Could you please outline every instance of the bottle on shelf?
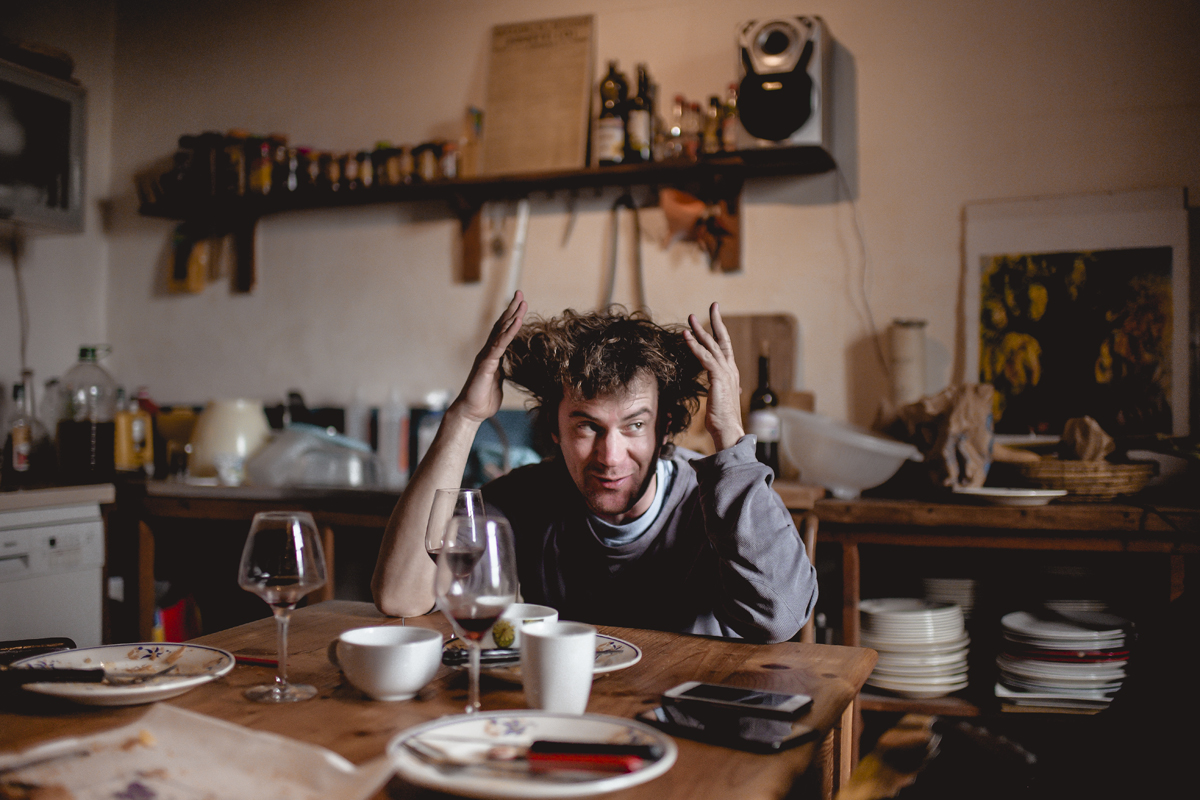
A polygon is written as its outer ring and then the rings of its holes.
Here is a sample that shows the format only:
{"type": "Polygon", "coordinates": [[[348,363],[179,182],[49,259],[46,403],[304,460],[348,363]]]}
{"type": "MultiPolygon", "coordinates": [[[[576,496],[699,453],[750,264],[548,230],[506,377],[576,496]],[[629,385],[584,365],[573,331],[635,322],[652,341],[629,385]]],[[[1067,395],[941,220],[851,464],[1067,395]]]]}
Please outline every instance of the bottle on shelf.
{"type": "Polygon", "coordinates": [[[600,105],[596,130],[596,143],[597,161],[602,166],[613,165],[623,163],[625,155],[627,111],[628,81],[617,69],[617,60],[610,60],[608,72],[600,83],[600,105]]]}
{"type": "Polygon", "coordinates": [[[666,160],[682,158],[684,154],[683,149],[683,119],[685,114],[686,102],[684,96],[676,94],[673,100],[669,117],[665,125],[664,140],[662,151],[662,159],[666,160]]]}
{"type": "Polygon", "coordinates": [[[637,64],[637,93],[628,101],[627,134],[625,150],[625,160],[630,163],[644,163],[652,160],[653,124],[653,112],[650,82],[646,64],[637,64]]]}
{"type": "Polygon", "coordinates": [[[702,152],[706,154],[714,154],[720,152],[721,148],[720,134],[721,130],[721,100],[715,95],[711,95],[705,111],[702,126],[702,152]]]}
{"type": "Polygon", "coordinates": [[[726,152],[732,152],[738,150],[737,137],[737,83],[732,83],[728,86],[722,110],[721,125],[721,139],[722,149],[726,152]]]}
{"type": "Polygon", "coordinates": [[[55,456],[52,443],[45,427],[36,415],[33,393],[34,384],[32,370],[22,370],[22,382],[14,384],[12,390],[13,410],[5,424],[5,439],[3,447],[3,462],[0,466],[0,485],[5,488],[26,487],[53,482],[55,456]]]}
{"type": "Polygon", "coordinates": [[[78,362],[63,377],[63,388],[65,396],[64,417],[57,422],[57,439],[59,472],[64,484],[104,483],[113,479],[115,472],[114,446],[115,442],[114,424],[116,384],[112,377],[98,362],[98,346],[80,346],[78,362]]]}
{"type": "Polygon", "coordinates": [[[781,431],[781,420],[776,410],[778,406],[778,396],[770,386],[769,375],[769,342],[763,341],[758,359],[758,383],[750,398],[747,424],[748,432],[757,436],[756,453],[757,459],[771,468],[775,476],[779,477],[780,472],[778,448],[781,431]]]}
{"type": "Polygon", "coordinates": [[[700,151],[702,118],[698,103],[692,102],[684,104],[681,132],[683,154],[685,158],[693,161],[697,159],[700,151]]]}

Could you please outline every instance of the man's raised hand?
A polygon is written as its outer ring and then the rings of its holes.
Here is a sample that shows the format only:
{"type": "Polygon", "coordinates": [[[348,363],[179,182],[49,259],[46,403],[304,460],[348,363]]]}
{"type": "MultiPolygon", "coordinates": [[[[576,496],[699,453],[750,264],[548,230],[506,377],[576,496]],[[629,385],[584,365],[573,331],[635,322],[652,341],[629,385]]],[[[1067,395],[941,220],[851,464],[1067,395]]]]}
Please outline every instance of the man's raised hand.
{"type": "Polygon", "coordinates": [[[503,355],[521,327],[527,308],[522,292],[518,290],[493,327],[486,343],[476,357],[471,370],[455,403],[466,417],[480,423],[493,416],[499,411],[503,399],[502,384],[503,377],[500,366],[503,355]]]}
{"type": "Polygon", "coordinates": [[[684,337],[690,349],[709,373],[709,388],[705,420],[706,427],[712,437],[717,450],[723,450],[735,444],[744,434],[741,418],[741,398],[740,379],[729,335],[720,315],[718,305],[715,301],[710,307],[710,322],[712,334],[708,333],[694,314],[688,316],[689,330],[684,332],[684,337]]]}

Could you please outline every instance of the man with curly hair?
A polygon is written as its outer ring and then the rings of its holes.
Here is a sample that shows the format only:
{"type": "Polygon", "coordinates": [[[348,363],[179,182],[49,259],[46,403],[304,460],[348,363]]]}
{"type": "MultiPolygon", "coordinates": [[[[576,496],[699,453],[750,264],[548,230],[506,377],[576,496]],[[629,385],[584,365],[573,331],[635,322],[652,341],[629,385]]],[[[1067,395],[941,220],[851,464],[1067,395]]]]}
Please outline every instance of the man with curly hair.
{"type": "Polygon", "coordinates": [[[495,326],[388,523],[372,586],[377,607],[391,615],[421,615],[432,608],[434,566],[423,550],[425,529],[435,488],[458,486],[478,427],[500,409],[504,379],[527,390],[536,408],[535,431],[555,454],[541,463],[519,468],[483,487],[487,505],[506,516],[514,529],[522,599],[555,607],[563,619],[777,642],[793,637],[812,612],[817,596],[816,575],[785,505],[771,487],[772,471],[755,459],[755,439],[745,434],[741,422],[739,377],[728,334],[716,303],[710,307],[711,335],[692,314],[686,326],[658,326],[645,315],[616,309],[525,321],[527,305],[518,291],[495,326]],[[704,420],[717,452],[708,457],[673,447],[672,437],[686,430],[702,396],[708,396],[704,420]]]}

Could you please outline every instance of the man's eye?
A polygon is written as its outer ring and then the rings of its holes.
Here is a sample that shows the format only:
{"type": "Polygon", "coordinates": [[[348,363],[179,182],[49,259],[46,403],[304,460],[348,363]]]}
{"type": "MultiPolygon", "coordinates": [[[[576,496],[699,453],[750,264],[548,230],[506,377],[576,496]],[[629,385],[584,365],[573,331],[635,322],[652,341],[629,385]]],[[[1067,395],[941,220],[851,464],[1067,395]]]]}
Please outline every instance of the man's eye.
{"type": "Polygon", "coordinates": [[[633,431],[640,431],[645,427],[645,422],[641,421],[637,421],[630,424],[629,428],[633,431]]]}

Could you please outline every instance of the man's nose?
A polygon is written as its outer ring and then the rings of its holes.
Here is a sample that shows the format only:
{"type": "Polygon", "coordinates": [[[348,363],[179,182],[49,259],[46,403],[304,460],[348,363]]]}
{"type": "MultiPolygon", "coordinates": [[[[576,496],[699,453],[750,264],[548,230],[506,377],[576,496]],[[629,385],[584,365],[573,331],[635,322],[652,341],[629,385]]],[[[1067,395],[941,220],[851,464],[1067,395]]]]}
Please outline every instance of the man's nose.
{"type": "Polygon", "coordinates": [[[619,464],[624,456],[625,448],[620,436],[613,433],[608,432],[598,436],[596,444],[596,454],[599,461],[605,465],[612,465],[619,464]]]}

